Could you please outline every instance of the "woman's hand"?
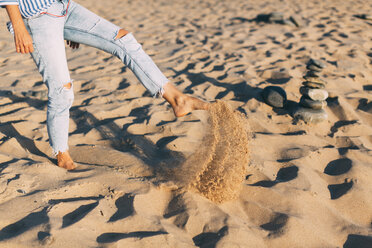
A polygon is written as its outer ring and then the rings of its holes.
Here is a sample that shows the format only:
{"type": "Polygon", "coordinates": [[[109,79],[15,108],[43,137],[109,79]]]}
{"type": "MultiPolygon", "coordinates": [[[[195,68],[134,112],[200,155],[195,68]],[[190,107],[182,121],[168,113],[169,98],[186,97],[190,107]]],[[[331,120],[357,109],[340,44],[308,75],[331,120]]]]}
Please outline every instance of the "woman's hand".
{"type": "Polygon", "coordinates": [[[16,49],[17,53],[23,53],[21,54],[31,53],[34,51],[32,38],[26,29],[27,28],[22,29],[21,27],[21,30],[15,30],[14,38],[15,42],[16,49]]]}
{"type": "Polygon", "coordinates": [[[6,9],[13,26],[14,34],[14,39],[17,53],[23,53],[21,54],[29,53],[34,51],[32,38],[28,32],[26,28],[19,10],[18,5],[5,5],[6,9]]]}
{"type": "Polygon", "coordinates": [[[69,46],[73,49],[78,49],[80,45],[81,44],[72,41],[66,40],[68,46],[69,46]]]}

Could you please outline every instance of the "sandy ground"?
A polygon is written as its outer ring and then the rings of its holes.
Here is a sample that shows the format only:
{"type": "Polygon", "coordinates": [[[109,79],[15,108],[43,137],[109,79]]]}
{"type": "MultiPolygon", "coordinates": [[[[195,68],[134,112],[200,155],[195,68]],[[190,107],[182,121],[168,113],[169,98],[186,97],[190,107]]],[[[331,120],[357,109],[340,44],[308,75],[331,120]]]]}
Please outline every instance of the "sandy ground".
{"type": "Polygon", "coordinates": [[[46,114],[46,88],[29,55],[15,54],[12,36],[4,28],[7,17],[3,9],[0,14],[0,247],[238,247],[372,247],[372,21],[355,18],[355,14],[372,13],[372,2],[368,0],[350,1],[300,1],[194,0],[102,1],[76,0],[93,11],[132,32],[162,70],[181,90],[207,101],[221,100],[213,111],[196,111],[177,120],[168,105],[161,99],[152,98],[128,69],[112,56],[85,46],[75,51],[66,49],[71,76],[74,80],[75,101],[71,110],[70,135],[71,155],[78,164],[77,171],[69,172],[57,167],[49,146],[45,122],[46,114]],[[322,74],[331,97],[327,101],[328,120],[318,124],[309,124],[293,121],[292,109],[300,99],[299,88],[308,58],[322,59],[328,65],[322,74]],[[263,102],[260,91],[268,85],[278,85],[286,90],[289,103],[287,109],[274,109],[263,102]],[[286,17],[293,16],[301,23],[300,27],[251,21],[256,15],[280,10],[286,17]]]}

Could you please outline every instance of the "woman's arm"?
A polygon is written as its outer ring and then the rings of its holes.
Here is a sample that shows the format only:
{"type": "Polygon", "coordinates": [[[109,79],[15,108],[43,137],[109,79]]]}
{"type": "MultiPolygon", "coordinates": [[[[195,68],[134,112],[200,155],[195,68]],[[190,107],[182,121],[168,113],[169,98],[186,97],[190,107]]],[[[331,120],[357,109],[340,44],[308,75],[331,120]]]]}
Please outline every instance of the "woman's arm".
{"type": "Polygon", "coordinates": [[[33,52],[34,48],[33,47],[33,43],[32,38],[28,32],[26,28],[19,10],[18,5],[6,5],[6,9],[13,26],[14,32],[14,39],[17,53],[23,53],[21,54],[33,52]]]}

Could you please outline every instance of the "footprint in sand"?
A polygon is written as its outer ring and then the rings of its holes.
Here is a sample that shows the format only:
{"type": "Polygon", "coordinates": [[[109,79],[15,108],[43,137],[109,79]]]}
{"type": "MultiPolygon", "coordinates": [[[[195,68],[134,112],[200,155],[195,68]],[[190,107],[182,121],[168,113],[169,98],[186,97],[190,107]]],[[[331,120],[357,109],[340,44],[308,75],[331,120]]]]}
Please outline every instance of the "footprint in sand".
{"type": "MultiPolygon", "coordinates": [[[[331,176],[339,176],[349,172],[352,167],[352,162],[350,159],[346,158],[341,158],[332,161],[328,163],[324,170],[324,173],[331,176]]],[[[345,194],[352,188],[353,184],[353,180],[351,180],[345,179],[344,183],[338,184],[334,184],[328,185],[328,188],[330,192],[331,199],[337,199],[341,197],[345,194]]]]}
{"type": "Polygon", "coordinates": [[[360,149],[357,145],[355,141],[350,137],[346,136],[342,136],[340,137],[336,137],[336,147],[338,147],[337,150],[338,148],[339,155],[343,156],[348,153],[349,150],[355,150],[360,149]]]}
{"type": "Polygon", "coordinates": [[[350,159],[346,158],[339,158],[341,159],[337,159],[330,162],[328,164],[324,170],[324,173],[328,175],[334,176],[341,175],[348,172],[351,168],[352,166],[352,162],[350,159]]]}
{"type": "Polygon", "coordinates": [[[50,232],[50,224],[46,224],[46,230],[38,232],[37,237],[39,241],[43,246],[47,245],[51,245],[49,244],[53,243],[54,239],[50,232]]]}
{"type": "Polygon", "coordinates": [[[174,196],[169,203],[163,215],[164,218],[169,219],[173,217],[174,217],[173,221],[173,224],[182,229],[185,228],[190,216],[188,212],[186,211],[187,209],[185,201],[183,197],[183,194],[179,194],[174,196]]]}
{"type": "Polygon", "coordinates": [[[358,122],[357,120],[352,120],[350,121],[346,120],[343,120],[335,122],[335,124],[331,127],[330,132],[327,136],[334,137],[334,134],[341,128],[348,125],[352,125],[358,122]]]}
{"type": "Polygon", "coordinates": [[[65,228],[76,223],[81,220],[94,209],[98,206],[99,202],[99,200],[90,204],[82,205],[73,211],[63,216],[63,219],[62,228],[65,228]]]}
{"type": "Polygon", "coordinates": [[[5,241],[20,235],[40,225],[45,224],[49,222],[48,211],[49,206],[44,208],[39,211],[35,212],[34,212],[15,222],[6,226],[0,230],[0,242],[5,241]]]}
{"type": "MultiPolygon", "coordinates": [[[[372,91],[372,85],[364,85],[363,88],[363,90],[368,91],[372,91]]],[[[372,57],[372,52],[371,55],[370,57],[372,57]]]]}
{"type": "Polygon", "coordinates": [[[294,165],[293,166],[285,167],[280,169],[277,174],[275,181],[267,180],[260,181],[250,185],[251,186],[271,187],[272,187],[279,183],[286,182],[293,180],[297,177],[298,173],[298,167],[294,165]]]}
{"type": "Polygon", "coordinates": [[[117,206],[117,211],[112,215],[108,221],[109,222],[114,222],[125,218],[132,215],[134,212],[133,202],[134,200],[134,195],[128,194],[129,193],[125,194],[121,197],[118,198],[115,202],[116,208],[117,206]]]}
{"type": "Polygon", "coordinates": [[[360,110],[361,110],[368,113],[372,113],[372,101],[367,101],[369,100],[365,98],[361,98],[359,101],[359,103],[357,109],[360,110]]]}
{"type": "Polygon", "coordinates": [[[41,228],[41,229],[37,234],[37,238],[39,242],[42,246],[46,246],[51,245],[54,241],[54,237],[51,233],[51,225],[48,221],[48,223],[44,223],[41,228]]]}
{"type": "Polygon", "coordinates": [[[351,189],[353,185],[353,181],[352,180],[348,181],[349,180],[345,179],[345,182],[341,184],[337,184],[329,185],[328,188],[330,192],[331,198],[332,200],[337,199],[344,195],[345,194],[351,189]]]}
{"type": "MultiPolygon", "coordinates": [[[[58,226],[62,229],[67,228],[83,220],[95,209],[96,209],[100,202],[105,197],[99,192],[103,192],[101,186],[97,184],[86,183],[88,184],[78,184],[61,188],[45,193],[44,197],[44,201],[48,203],[46,215],[48,219],[47,225],[49,222],[49,217],[52,226],[58,226]],[[92,195],[85,196],[87,193],[92,195]]],[[[38,233],[41,237],[40,242],[43,242],[44,238],[49,239],[48,231],[42,230],[43,233],[38,233]]],[[[56,229],[51,228],[55,231],[56,229]]]]}
{"type": "Polygon", "coordinates": [[[356,248],[354,247],[363,248],[368,248],[372,247],[372,237],[370,236],[366,236],[355,234],[349,234],[346,241],[343,246],[345,248],[356,248]]]}
{"type": "Polygon", "coordinates": [[[219,240],[223,238],[224,236],[228,234],[228,228],[229,227],[225,226],[216,232],[205,232],[193,237],[193,241],[196,246],[201,247],[215,247],[219,240]]]}
{"type": "Polygon", "coordinates": [[[263,229],[271,232],[270,235],[279,235],[284,226],[287,224],[289,218],[288,215],[281,213],[276,213],[270,221],[270,222],[264,224],[259,227],[263,228],[263,229]]]}
{"type": "Polygon", "coordinates": [[[116,242],[122,239],[134,238],[139,239],[139,240],[144,238],[151,237],[159,235],[163,235],[168,234],[167,232],[163,231],[136,231],[138,232],[122,233],[118,233],[114,232],[110,233],[104,233],[98,236],[96,240],[99,243],[111,243],[116,242]]]}
{"type": "Polygon", "coordinates": [[[283,149],[281,152],[281,158],[277,159],[277,162],[284,163],[301,158],[307,156],[310,152],[311,148],[309,147],[304,146],[302,147],[295,147],[283,149]]]}
{"type": "Polygon", "coordinates": [[[250,223],[263,229],[269,232],[269,235],[275,235],[277,236],[281,234],[289,219],[288,215],[284,213],[276,212],[269,208],[253,202],[247,201],[242,204],[243,209],[247,216],[250,223]]]}

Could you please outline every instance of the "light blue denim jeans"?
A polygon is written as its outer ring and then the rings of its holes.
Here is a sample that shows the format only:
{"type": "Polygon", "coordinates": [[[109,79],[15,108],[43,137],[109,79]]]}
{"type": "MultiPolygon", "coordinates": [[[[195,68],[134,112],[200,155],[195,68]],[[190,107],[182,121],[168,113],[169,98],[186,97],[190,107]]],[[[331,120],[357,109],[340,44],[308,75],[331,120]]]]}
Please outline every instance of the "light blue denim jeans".
{"type": "Polygon", "coordinates": [[[29,19],[25,19],[25,23],[33,39],[34,53],[33,51],[32,56],[48,88],[47,128],[49,137],[50,144],[55,154],[68,150],[69,110],[72,104],[74,98],[73,87],[67,89],[64,85],[72,82],[69,72],[66,58],[64,40],[67,40],[91,46],[100,49],[116,56],[126,65],[130,68],[142,84],[148,89],[151,94],[155,96],[163,92],[163,87],[168,81],[152,60],[143,50],[141,46],[130,32],[121,38],[116,39],[118,32],[121,28],[100,17],[78,4],[70,0],[70,4],[68,5],[68,0],[59,0],[51,5],[46,12],[55,15],[62,16],[66,14],[66,8],[68,7],[67,15],[63,17],[57,17],[47,14],[43,14],[29,19]]]}

